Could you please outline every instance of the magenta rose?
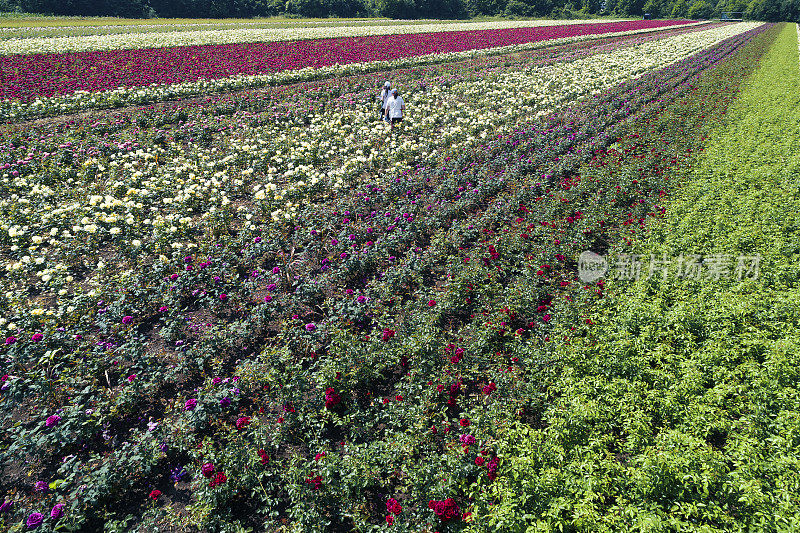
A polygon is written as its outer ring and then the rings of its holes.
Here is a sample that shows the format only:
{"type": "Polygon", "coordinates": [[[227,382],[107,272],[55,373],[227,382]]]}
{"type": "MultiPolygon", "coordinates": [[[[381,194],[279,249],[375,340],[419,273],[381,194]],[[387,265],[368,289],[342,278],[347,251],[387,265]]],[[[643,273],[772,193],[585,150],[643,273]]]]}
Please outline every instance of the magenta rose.
{"type": "Polygon", "coordinates": [[[42,524],[44,517],[41,513],[35,512],[30,514],[26,520],[26,525],[29,529],[33,529],[37,528],[42,524]]]}
{"type": "Polygon", "coordinates": [[[50,515],[51,519],[56,520],[62,517],[64,513],[64,510],[65,504],[61,503],[54,505],[50,513],[50,515]]]}

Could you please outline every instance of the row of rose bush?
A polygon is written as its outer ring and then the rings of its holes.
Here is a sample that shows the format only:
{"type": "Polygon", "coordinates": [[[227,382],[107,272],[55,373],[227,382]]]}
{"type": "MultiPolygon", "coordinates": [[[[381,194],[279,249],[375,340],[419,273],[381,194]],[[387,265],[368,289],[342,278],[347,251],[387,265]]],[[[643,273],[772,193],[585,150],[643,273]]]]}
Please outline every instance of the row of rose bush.
{"type": "MultiPolygon", "coordinates": [[[[0,56],[24,54],[54,54],[111,50],[169,48],[174,47],[239,44],[245,43],[312,40],[349,37],[389,36],[399,34],[417,34],[447,32],[467,32],[485,30],[495,31],[504,29],[583,25],[570,20],[536,20],[508,21],[420,23],[396,24],[365,24],[327,26],[303,24],[280,28],[249,28],[240,26],[222,29],[206,29],[186,31],[165,31],[154,33],[132,32],[121,34],[12,39],[0,42],[0,56]]],[[[609,20],[594,22],[589,26],[624,24],[628,21],[609,20]]],[[[668,25],[674,23],[658,21],[658,25],[668,25]]]]}
{"type": "Polygon", "coordinates": [[[157,49],[116,50],[97,52],[33,55],[17,55],[0,58],[0,96],[13,106],[14,102],[29,103],[37,99],[77,93],[94,98],[120,98],[117,93],[94,95],[120,88],[124,94],[135,88],[182,93],[181,87],[200,83],[201,94],[207,93],[210,87],[206,84],[222,79],[224,84],[241,84],[243,79],[265,84],[275,83],[275,74],[292,70],[292,75],[307,79],[323,68],[354,64],[357,69],[384,69],[395,62],[418,58],[423,62],[453,60],[446,55],[562,39],[570,39],[640,30],[650,30],[687,23],[674,21],[634,21],[618,23],[565,25],[551,27],[414,34],[264,43],[206,46],[186,46],[157,49]]]}
{"type": "MultiPolygon", "coordinates": [[[[62,299],[69,313],[51,320],[45,312],[15,317],[22,332],[42,331],[35,339],[19,334],[5,347],[5,418],[4,457],[46,482],[48,493],[23,488],[24,475],[3,480],[4,491],[16,487],[9,524],[42,519],[44,505],[68,504],[59,526],[85,529],[104,521],[110,528],[135,520],[142,528],[189,523],[212,530],[237,525],[315,530],[331,527],[459,530],[469,521],[480,483],[489,483],[503,473],[494,442],[498,433],[514,418],[535,419],[539,395],[532,393],[527,371],[549,363],[543,350],[553,324],[570,318],[566,295],[588,293],[575,281],[574,258],[584,247],[608,237],[602,227],[628,227],[627,221],[655,213],[665,176],[628,174],[575,186],[578,165],[609,145],[639,117],[682,116],[680,107],[669,107],[692,92],[695,78],[713,69],[760,32],[753,30],[726,40],[690,58],[605,91],[542,121],[519,122],[519,128],[464,149],[457,145],[432,162],[414,164],[382,184],[361,181],[333,192],[321,191],[300,204],[297,221],[277,221],[255,213],[256,224],[247,227],[232,205],[253,200],[249,195],[233,196],[226,213],[196,239],[199,249],[158,259],[146,253],[136,270],[83,280],[92,289],[62,299]],[[184,511],[176,504],[184,498],[192,502],[184,511]]],[[[271,108],[255,113],[239,110],[232,120],[269,119],[271,108]]],[[[211,132],[206,142],[223,147],[228,128],[211,132]]],[[[21,294],[1,302],[5,309],[20,310],[21,294]]],[[[123,137],[132,135],[130,123],[111,135],[123,137]]]]}

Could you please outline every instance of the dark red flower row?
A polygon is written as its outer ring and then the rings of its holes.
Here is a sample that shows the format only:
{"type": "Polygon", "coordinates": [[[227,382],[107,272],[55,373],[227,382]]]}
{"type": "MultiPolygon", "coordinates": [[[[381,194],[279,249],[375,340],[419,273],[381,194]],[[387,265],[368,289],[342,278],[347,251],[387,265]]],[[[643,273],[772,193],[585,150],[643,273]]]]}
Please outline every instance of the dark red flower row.
{"type": "Polygon", "coordinates": [[[195,81],[201,78],[216,79],[237,75],[254,75],[301,68],[395,59],[438,53],[466,51],[570,37],[682,25],[692,21],[658,20],[608,22],[494,30],[482,30],[276,42],[69,53],[7,56],[0,58],[0,97],[29,101],[38,97],[72,93],[78,90],[97,91],[126,86],[141,86],[153,84],[171,84],[195,81]]]}

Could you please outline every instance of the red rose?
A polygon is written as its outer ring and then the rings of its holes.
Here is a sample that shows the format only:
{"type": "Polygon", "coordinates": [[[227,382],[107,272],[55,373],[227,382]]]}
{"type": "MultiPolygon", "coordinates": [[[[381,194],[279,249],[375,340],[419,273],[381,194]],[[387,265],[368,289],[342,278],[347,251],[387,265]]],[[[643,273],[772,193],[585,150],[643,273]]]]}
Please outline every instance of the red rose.
{"type": "Polygon", "coordinates": [[[215,474],[214,478],[210,481],[209,486],[213,488],[226,482],[227,482],[227,476],[221,471],[215,474]]]}
{"type": "Polygon", "coordinates": [[[259,449],[257,453],[260,458],[261,464],[266,466],[269,462],[269,457],[266,451],[262,449],[259,449]]]}
{"type": "Polygon", "coordinates": [[[328,387],[325,392],[325,408],[331,409],[337,405],[341,402],[341,396],[337,393],[335,391],[332,387],[328,387]]]}
{"type": "Polygon", "coordinates": [[[239,431],[240,430],[244,428],[250,424],[250,417],[246,416],[241,416],[243,417],[238,418],[236,422],[236,427],[239,431]]]}
{"type": "Polygon", "coordinates": [[[399,515],[402,511],[402,507],[397,500],[393,498],[388,498],[386,505],[387,511],[395,515],[399,515]]]}

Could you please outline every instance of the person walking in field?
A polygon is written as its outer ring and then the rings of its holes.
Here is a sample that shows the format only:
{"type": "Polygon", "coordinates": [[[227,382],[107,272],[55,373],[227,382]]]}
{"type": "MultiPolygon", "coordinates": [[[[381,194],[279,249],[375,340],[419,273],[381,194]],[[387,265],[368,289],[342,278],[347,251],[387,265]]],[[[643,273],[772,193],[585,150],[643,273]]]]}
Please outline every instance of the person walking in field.
{"type": "Polygon", "coordinates": [[[388,81],[386,81],[382,90],[377,98],[380,104],[380,113],[381,119],[385,121],[389,121],[386,109],[387,103],[391,96],[391,83],[388,81]]]}
{"type": "Polygon", "coordinates": [[[387,103],[387,114],[390,121],[391,129],[393,129],[395,125],[400,123],[403,119],[405,107],[403,99],[399,94],[396,88],[391,90],[391,97],[387,103]]]}

